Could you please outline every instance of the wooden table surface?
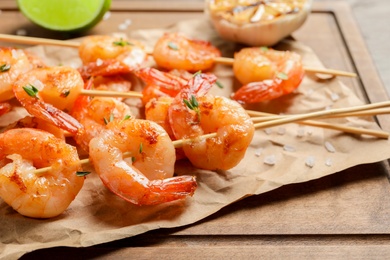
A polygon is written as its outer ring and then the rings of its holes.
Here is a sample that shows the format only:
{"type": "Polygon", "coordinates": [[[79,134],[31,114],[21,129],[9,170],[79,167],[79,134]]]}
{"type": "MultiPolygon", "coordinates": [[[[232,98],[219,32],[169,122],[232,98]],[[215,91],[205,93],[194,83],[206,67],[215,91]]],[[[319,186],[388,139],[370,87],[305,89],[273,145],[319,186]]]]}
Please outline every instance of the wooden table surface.
{"type": "MultiPolygon", "coordinates": [[[[387,161],[357,166],[321,179],[299,184],[289,185],[261,195],[249,197],[233,204],[199,222],[185,227],[153,231],[134,237],[86,248],[54,248],[34,251],[23,256],[22,259],[53,258],[82,259],[91,258],[110,259],[127,258],[148,259],[152,258],[169,259],[192,259],[196,258],[219,259],[237,259],[286,258],[290,259],[335,258],[382,258],[390,255],[390,188],[388,178],[389,169],[387,161]]],[[[344,2],[315,1],[312,13],[304,26],[294,33],[293,37],[312,48],[327,67],[356,72],[360,76],[356,79],[343,78],[342,81],[356,91],[358,95],[369,102],[377,102],[387,100],[387,92],[383,84],[349,5],[344,2]]],[[[167,1],[118,1],[113,2],[110,19],[103,22],[87,34],[101,34],[110,32],[127,18],[131,18],[132,22],[131,29],[164,27],[180,20],[202,16],[203,1],[170,1],[168,6],[167,1]]],[[[3,20],[0,33],[15,34],[16,30],[25,29],[30,36],[64,39],[71,36],[55,33],[50,33],[31,24],[16,10],[14,1],[2,0],[0,4],[3,20]]],[[[383,129],[390,130],[390,116],[380,116],[378,119],[383,129]]]]}

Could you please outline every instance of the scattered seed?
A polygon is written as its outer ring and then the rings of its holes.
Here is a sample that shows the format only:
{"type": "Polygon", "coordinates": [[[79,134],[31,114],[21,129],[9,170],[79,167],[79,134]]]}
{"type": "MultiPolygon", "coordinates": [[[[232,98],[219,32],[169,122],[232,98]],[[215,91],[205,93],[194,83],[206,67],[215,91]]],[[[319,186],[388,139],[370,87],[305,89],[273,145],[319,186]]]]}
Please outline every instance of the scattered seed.
{"type": "Polygon", "coordinates": [[[283,127],[279,127],[277,133],[280,135],[284,135],[286,133],[286,129],[283,127]]]}
{"type": "Polygon", "coordinates": [[[263,149],[261,148],[257,149],[255,152],[255,156],[260,157],[263,149]]]}
{"type": "Polygon", "coordinates": [[[19,29],[16,31],[16,35],[22,36],[26,36],[27,34],[27,30],[23,29],[19,29]]]}
{"type": "Polygon", "coordinates": [[[297,133],[297,137],[303,137],[305,133],[305,131],[303,127],[299,127],[297,133]]]}
{"type": "Polygon", "coordinates": [[[108,11],[104,14],[103,19],[104,20],[106,20],[110,18],[111,17],[111,13],[112,12],[108,11]]]}
{"type": "Polygon", "coordinates": [[[340,97],[339,96],[337,93],[331,93],[331,100],[335,102],[335,101],[339,100],[340,97]]]}
{"type": "Polygon", "coordinates": [[[268,135],[272,134],[272,129],[271,128],[267,128],[263,130],[265,131],[264,132],[268,135]]]}

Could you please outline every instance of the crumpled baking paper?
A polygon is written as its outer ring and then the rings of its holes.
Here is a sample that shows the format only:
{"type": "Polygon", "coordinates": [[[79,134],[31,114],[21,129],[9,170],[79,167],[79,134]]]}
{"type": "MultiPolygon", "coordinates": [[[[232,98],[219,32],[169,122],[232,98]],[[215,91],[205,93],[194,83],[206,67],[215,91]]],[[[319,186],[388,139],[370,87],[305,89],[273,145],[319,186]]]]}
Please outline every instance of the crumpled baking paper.
{"type": "MultiPolygon", "coordinates": [[[[196,222],[245,197],[263,193],[288,184],[308,181],[332,174],[356,165],[381,161],[390,158],[390,148],[388,140],[295,124],[288,124],[265,129],[258,129],[241,163],[228,171],[212,171],[196,169],[187,160],[178,161],[175,170],[178,175],[183,174],[196,175],[199,186],[194,196],[182,201],[153,206],[136,206],[128,203],[114,195],[104,187],[95,173],[88,175],[83,188],[77,197],[63,214],[56,218],[41,220],[22,217],[0,199],[0,250],[1,258],[17,258],[30,251],[58,246],[85,247],[133,236],[155,229],[184,226],[196,222]]],[[[352,90],[337,79],[319,80],[309,74],[294,93],[273,101],[249,106],[248,108],[267,112],[289,114],[303,113],[333,108],[349,107],[364,104],[352,90]]],[[[180,31],[191,37],[210,41],[222,50],[223,56],[230,57],[240,46],[221,40],[206,20],[191,20],[181,22],[169,28],[134,31],[128,36],[141,40],[151,49],[158,38],[166,31],[180,31]]],[[[80,65],[77,50],[68,48],[36,46],[30,50],[39,55],[50,65],[62,64],[76,66],[80,65]]],[[[218,77],[224,88],[212,88],[212,94],[228,96],[239,87],[230,66],[216,65],[213,71],[218,77]]],[[[286,40],[276,47],[282,49],[295,51],[302,55],[304,64],[312,66],[322,67],[321,63],[311,49],[299,42],[286,40]]],[[[371,117],[329,119],[323,121],[358,127],[373,129],[380,129],[371,117]]],[[[24,115],[23,109],[17,109],[0,119],[2,125],[24,115]]]]}

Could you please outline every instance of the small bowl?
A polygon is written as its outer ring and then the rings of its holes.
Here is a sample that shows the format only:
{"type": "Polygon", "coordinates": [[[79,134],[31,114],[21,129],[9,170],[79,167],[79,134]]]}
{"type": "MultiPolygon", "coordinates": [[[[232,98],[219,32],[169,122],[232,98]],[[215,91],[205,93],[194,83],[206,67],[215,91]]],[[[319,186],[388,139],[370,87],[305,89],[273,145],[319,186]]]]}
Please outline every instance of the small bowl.
{"type": "Polygon", "coordinates": [[[282,12],[277,16],[272,19],[265,19],[262,12],[265,8],[269,8],[266,5],[271,5],[273,1],[269,1],[264,5],[264,1],[248,1],[248,6],[236,6],[232,8],[225,5],[224,7],[219,6],[218,3],[228,3],[233,1],[225,0],[206,0],[205,12],[209,17],[215,29],[222,39],[245,44],[251,46],[270,46],[274,45],[302,26],[311,11],[312,0],[302,0],[302,6],[288,10],[284,13],[282,12]],[[236,16],[232,16],[234,9],[236,16]]]}

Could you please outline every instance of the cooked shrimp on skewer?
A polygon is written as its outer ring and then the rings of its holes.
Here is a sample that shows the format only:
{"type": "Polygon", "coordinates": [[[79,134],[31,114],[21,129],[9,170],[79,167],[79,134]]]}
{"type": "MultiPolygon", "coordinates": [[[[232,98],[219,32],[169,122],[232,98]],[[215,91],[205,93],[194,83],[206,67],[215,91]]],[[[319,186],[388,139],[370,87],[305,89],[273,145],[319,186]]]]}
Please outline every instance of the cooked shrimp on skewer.
{"type": "Polygon", "coordinates": [[[44,66],[42,62],[24,50],[4,47],[0,47],[0,102],[6,101],[14,97],[14,94],[12,88],[12,84],[20,74],[22,74],[34,68],[44,66]]]}
{"type": "Polygon", "coordinates": [[[63,66],[64,67],[50,67],[31,70],[19,76],[17,80],[13,84],[13,88],[15,96],[27,111],[32,115],[52,123],[57,126],[74,134],[78,132],[83,127],[80,123],[68,114],[62,111],[71,109],[77,97],[80,93],[83,87],[84,83],[78,71],[72,68],[63,66]]]}
{"type": "Polygon", "coordinates": [[[102,132],[99,136],[92,139],[89,145],[89,154],[96,171],[104,183],[113,193],[126,200],[137,205],[154,205],[186,198],[188,196],[192,196],[197,186],[194,176],[181,176],[173,177],[175,158],[175,149],[170,139],[165,131],[157,124],[148,120],[134,119],[128,119],[126,120],[117,120],[110,122],[107,126],[109,130],[102,132]],[[129,151],[130,157],[125,159],[123,153],[129,151]]]}
{"type": "Polygon", "coordinates": [[[79,159],[75,148],[67,144],[62,140],[57,138],[51,134],[37,129],[22,128],[18,129],[12,129],[0,134],[0,197],[9,205],[22,215],[35,218],[48,218],[57,216],[64,212],[75,198],[84,184],[84,177],[77,177],[76,172],[81,170],[79,159]],[[48,167],[51,166],[51,170],[41,174],[33,173],[36,168],[48,167]]]}
{"type": "Polygon", "coordinates": [[[88,36],[80,43],[79,50],[79,55],[84,65],[81,69],[83,77],[104,75],[105,76],[118,74],[121,73],[128,73],[137,68],[144,66],[148,56],[142,43],[138,41],[121,37],[117,37],[105,35],[98,35],[96,36],[88,36]]]}
{"type": "Polygon", "coordinates": [[[232,95],[232,98],[243,103],[254,103],[274,99],[292,92],[299,86],[304,76],[304,70],[301,61],[301,57],[295,53],[287,51],[279,51],[267,48],[259,48],[245,48],[235,54],[233,68],[236,78],[244,85],[232,95]]]}
{"type": "Polygon", "coordinates": [[[190,39],[180,33],[165,33],[156,43],[153,52],[153,56],[156,63],[159,67],[169,70],[176,69],[180,69],[192,72],[203,71],[211,69],[215,63],[214,59],[221,56],[221,52],[209,42],[200,40],[190,39]]]}
{"type": "Polygon", "coordinates": [[[151,99],[155,98],[164,97],[175,97],[180,91],[183,86],[187,83],[188,79],[183,78],[180,74],[180,76],[175,72],[165,72],[152,68],[143,68],[135,71],[135,75],[141,79],[145,84],[142,93],[142,100],[144,104],[148,103],[151,99]]]}
{"type": "Polygon", "coordinates": [[[106,129],[106,125],[111,121],[118,119],[123,119],[127,117],[127,116],[131,116],[131,112],[129,106],[114,98],[106,97],[96,97],[92,98],[87,96],[80,96],[76,101],[74,106],[70,114],[80,123],[84,126],[84,131],[79,132],[74,138],[77,144],[81,146],[87,153],[89,149],[89,143],[92,138],[98,136],[98,134],[106,129]]]}
{"type": "Polygon", "coordinates": [[[0,131],[4,132],[11,129],[20,128],[30,128],[39,129],[50,133],[60,139],[65,140],[65,132],[61,129],[54,125],[46,121],[36,117],[31,116],[27,116],[7,126],[0,131]]]}
{"type": "Polygon", "coordinates": [[[254,134],[254,126],[251,119],[244,109],[236,102],[223,97],[216,97],[206,94],[216,80],[214,75],[198,74],[193,77],[185,87],[175,98],[169,109],[169,117],[171,126],[174,134],[177,139],[195,138],[202,135],[216,132],[217,136],[213,138],[202,139],[183,145],[183,149],[187,157],[193,165],[199,168],[211,170],[215,170],[219,169],[226,170],[236,166],[244,156],[254,134]]]}

